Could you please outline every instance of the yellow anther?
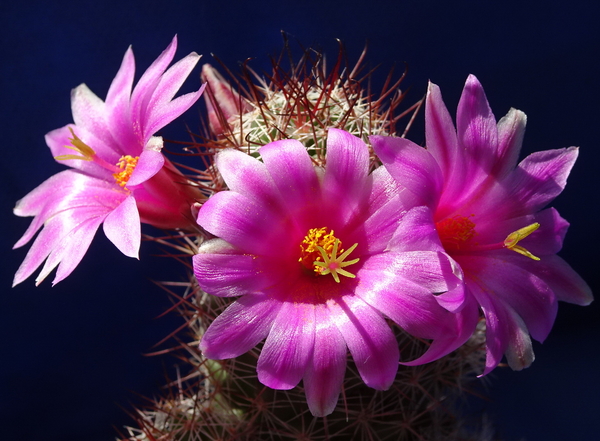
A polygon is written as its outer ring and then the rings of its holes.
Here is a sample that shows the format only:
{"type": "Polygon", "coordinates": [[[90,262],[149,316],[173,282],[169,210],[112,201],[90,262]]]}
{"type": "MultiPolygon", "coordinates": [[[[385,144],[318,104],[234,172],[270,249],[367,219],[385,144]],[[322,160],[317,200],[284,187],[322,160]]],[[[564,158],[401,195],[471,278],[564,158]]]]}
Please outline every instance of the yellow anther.
{"type": "Polygon", "coordinates": [[[117,163],[116,166],[121,169],[121,171],[113,174],[113,176],[118,184],[122,187],[125,187],[133,172],[137,164],[139,157],[133,157],[129,155],[121,157],[117,163]]]}
{"type": "Polygon", "coordinates": [[[349,261],[344,261],[357,246],[359,244],[355,244],[346,251],[341,249],[342,245],[341,241],[336,237],[333,230],[329,230],[325,227],[310,229],[300,245],[300,257],[298,260],[306,269],[320,275],[324,275],[331,274],[335,281],[340,282],[339,274],[343,275],[354,279],[355,275],[343,269],[343,268],[358,262],[359,258],[349,261]],[[338,257],[338,252],[342,254],[338,257]]]}
{"type": "Polygon", "coordinates": [[[532,224],[510,233],[504,241],[504,245],[505,247],[539,262],[540,258],[532,254],[528,250],[521,246],[517,245],[519,241],[520,241],[530,235],[540,227],[540,223],[534,223],[532,224]]]}
{"type": "Polygon", "coordinates": [[[91,147],[86,144],[79,138],[75,134],[72,128],[70,126],[69,129],[73,137],[74,138],[68,138],[72,145],[66,145],[63,147],[76,151],[82,155],[72,155],[74,154],[60,155],[55,157],[56,160],[66,160],[75,159],[87,161],[92,161],[96,153],[91,147]]]}

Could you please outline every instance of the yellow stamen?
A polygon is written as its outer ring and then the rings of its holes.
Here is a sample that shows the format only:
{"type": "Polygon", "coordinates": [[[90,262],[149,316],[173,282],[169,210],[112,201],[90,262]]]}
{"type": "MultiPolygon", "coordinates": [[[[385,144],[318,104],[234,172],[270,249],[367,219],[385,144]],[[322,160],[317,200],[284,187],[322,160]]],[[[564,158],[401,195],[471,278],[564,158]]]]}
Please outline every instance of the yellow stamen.
{"type": "Polygon", "coordinates": [[[75,159],[87,161],[92,161],[96,153],[91,147],[86,144],[79,138],[75,134],[72,128],[68,127],[70,131],[74,138],[69,138],[72,145],[65,145],[64,147],[75,151],[81,154],[82,156],[70,154],[56,156],[55,159],[58,160],[66,160],[75,159]]]}
{"type": "Polygon", "coordinates": [[[133,172],[137,164],[139,157],[133,157],[129,155],[125,155],[120,158],[116,165],[122,171],[112,174],[118,184],[122,187],[125,187],[133,172]]]}
{"type": "Polygon", "coordinates": [[[353,245],[341,255],[337,258],[337,250],[340,243],[339,239],[336,239],[330,256],[322,247],[317,247],[323,258],[323,262],[315,260],[313,264],[317,267],[321,268],[320,274],[323,275],[331,274],[336,282],[340,283],[339,274],[351,278],[355,278],[355,275],[343,269],[345,267],[356,263],[361,259],[357,258],[350,261],[344,261],[357,246],[358,242],[353,245]]]}
{"type": "Polygon", "coordinates": [[[519,241],[525,238],[535,231],[540,227],[540,223],[534,223],[513,232],[508,235],[504,242],[505,247],[539,262],[540,258],[532,254],[528,250],[521,246],[517,245],[519,241]]]}
{"type": "Polygon", "coordinates": [[[359,258],[346,262],[344,261],[357,246],[359,244],[355,244],[346,251],[341,249],[342,245],[341,241],[335,236],[333,230],[329,231],[326,227],[310,229],[300,245],[301,254],[298,260],[305,268],[319,275],[324,275],[331,274],[335,281],[340,282],[339,274],[353,278],[356,276],[343,268],[358,262],[359,258]],[[338,257],[338,252],[342,254],[338,257]]]}

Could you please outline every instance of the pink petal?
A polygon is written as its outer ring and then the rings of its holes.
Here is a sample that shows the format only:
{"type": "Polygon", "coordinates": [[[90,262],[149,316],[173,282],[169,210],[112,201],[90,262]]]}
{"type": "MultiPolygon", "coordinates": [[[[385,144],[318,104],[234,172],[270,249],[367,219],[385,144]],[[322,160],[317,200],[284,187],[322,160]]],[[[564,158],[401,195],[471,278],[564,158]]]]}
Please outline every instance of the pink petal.
{"type": "Polygon", "coordinates": [[[314,416],[320,417],[328,415],[335,409],[343,383],[346,367],[346,360],[347,348],[344,339],[333,322],[329,312],[323,305],[315,305],[315,320],[316,326],[313,358],[309,361],[303,381],[308,405],[311,412],[314,416]]]}
{"type": "Polygon", "coordinates": [[[512,309],[523,319],[533,338],[541,342],[545,340],[553,325],[558,307],[555,295],[544,279],[537,276],[536,272],[530,272],[528,267],[523,267],[522,263],[527,263],[528,258],[515,253],[511,255],[502,254],[489,251],[485,255],[461,256],[457,260],[463,269],[469,288],[475,282],[487,295],[497,298],[512,309]]]}
{"type": "Polygon", "coordinates": [[[265,164],[257,159],[247,154],[235,149],[223,149],[215,156],[215,163],[229,189],[230,190],[258,200],[265,204],[277,206],[281,205],[282,203],[279,191],[273,181],[265,164]]]}
{"type": "MultiPolygon", "coordinates": [[[[510,196],[515,207],[521,207],[529,213],[539,211],[560,194],[566,185],[567,178],[578,156],[578,148],[571,147],[566,149],[559,149],[536,152],[525,158],[507,180],[505,185],[512,190],[510,196]]],[[[516,212],[514,216],[522,213],[516,212]]]]}
{"type": "Polygon", "coordinates": [[[442,174],[432,155],[425,149],[403,138],[376,136],[371,136],[370,140],[376,153],[392,177],[404,188],[408,189],[412,195],[406,205],[425,205],[431,208],[436,207],[442,188],[442,174]]]}
{"type": "Polygon", "coordinates": [[[148,138],[185,112],[198,100],[204,91],[205,85],[202,85],[198,91],[183,95],[173,100],[173,98],[191,72],[201,57],[195,53],[190,53],[189,55],[180,60],[172,66],[162,75],[158,84],[148,104],[148,110],[146,117],[144,139],[148,138]]]}
{"type": "Polygon", "coordinates": [[[154,108],[152,112],[148,116],[148,122],[146,122],[144,140],[167,125],[187,111],[192,105],[196,103],[204,91],[206,85],[202,85],[198,91],[189,93],[181,96],[159,107],[154,108]]]}
{"type": "Polygon", "coordinates": [[[148,121],[149,103],[161,77],[174,57],[177,47],[177,37],[176,35],[168,46],[151,65],[144,73],[136,85],[132,93],[130,107],[135,132],[139,144],[144,145],[146,141],[146,135],[151,137],[152,133],[148,134],[143,130],[148,121]]]}
{"type": "MultiPolygon", "coordinates": [[[[135,168],[127,182],[127,186],[130,187],[143,183],[158,173],[163,166],[165,162],[164,156],[160,152],[150,149],[145,149],[141,154],[135,168]]],[[[162,138],[161,143],[162,145],[162,138]]]]}
{"type": "Polygon", "coordinates": [[[38,278],[40,282],[63,258],[67,261],[64,266],[71,271],[79,262],[98,226],[112,209],[120,203],[124,194],[117,192],[110,186],[106,186],[104,182],[72,171],[64,171],[57,180],[50,179],[43,184],[41,190],[30,193],[31,198],[24,198],[26,208],[32,209],[31,204],[39,202],[39,213],[31,224],[36,226],[30,229],[17,245],[21,245],[32,236],[43,221],[45,226],[34,242],[15,276],[14,283],[18,284],[30,276],[42,263],[48,256],[53,255],[38,278]],[[82,248],[72,252],[68,252],[71,242],[76,243],[80,241],[82,248]],[[65,192],[64,187],[51,194],[53,184],[66,185],[69,191],[65,192]],[[39,201],[39,197],[44,194],[50,196],[47,201],[39,201]],[[84,237],[87,233],[89,240],[84,237]],[[76,233],[81,229],[81,233],[76,233]]]}
{"type": "Polygon", "coordinates": [[[118,140],[118,144],[127,150],[127,154],[131,154],[135,156],[139,154],[139,150],[143,145],[134,133],[131,113],[130,108],[130,100],[135,71],[135,62],[133,52],[130,45],[125,54],[122,63],[117,74],[113,80],[107,94],[106,100],[107,120],[110,121],[109,129],[114,139],[118,140]]]}
{"type": "Polygon", "coordinates": [[[367,386],[380,390],[387,390],[393,382],[398,369],[399,354],[398,345],[393,333],[384,319],[377,311],[357,297],[349,295],[340,298],[336,301],[327,303],[328,308],[337,327],[347,344],[361,377],[367,386]]]}
{"type": "Polygon", "coordinates": [[[495,163],[491,172],[497,179],[501,179],[510,173],[516,167],[524,136],[527,118],[524,112],[511,108],[507,114],[497,123],[498,137],[498,148],[495,163]]]}
{"type": "Polygon", "coordinates": [[[485,179],[489,174],[495,162],[498,145],[498,135],[496,121],[489,105],[482,86],[474,75],[468,75],[457,110],[457,132],[459,143],[463,150],[462,157],[466,164],[467,182],[478,183],[485,179]]]}
{"type": "Polygon", "coordinates": [[[212,196],[205,202],[199,212],[197,221],[199,225],[212,234],[223,239],[244,252],[256,255],[279,256],[286,256],[292,248],[296,251],[301,239],[295,243],[289,239],[290,233],[293,229],[286,221],[271,211],[271,207],[266,206],[241,194],[231,191],[223,191],[212,196]]]}
{"type": "Polygon", "coordinates": [[[59,243],[58,247],[54,248],[46,261],[42,270],[36,279],[36,285],[39,285],[56,265],[58,264],[56,275],[52,283],[54,285],[61,281],[70,275],[83,258],[89,247],[102,220],[102,216],[96,218],[88,219],[78,225],[75,231],[69,233],[68,240],[64,240],[59,243]]]}
{"type": "Polygon", "coordinates": [[[367,303],[383,313],[408,332],[422,338],[432,339],[454,331],[453,315],[438,304],[433,293],[442,293],[456,287],[461,281],[452,273],[452,265],[448,258],[442,253],[422,251],[402,253],[389,252],[370,257],[356,275],[359,282],[355,293],[367,303]]]}
{"type": "Polygon", "coordinates": [[[124,254],[129,257],[139,258],[139,250],[141,239],[141,232],[139,215],[134,196],[130,195],[117,207],[109,213],[104,222],[104,231],[108,239],[124,254]]]}
{"type": "Polygon", "coordinates": [[[366,145],[361,139],[341,130],[332,128],[328,130],[325,174],[323,178],[323,191],[327,200],[336,202],[337,216],[341,221],[346,221],[352,218],[356,211],[362,208],[361,205],[368,196],[369,187],[366,185],[369,165],[369,153],[366,145]]]}
{"type": "Polygon", "coordinates": [[[73,117],[76,126],[84,128],[91,133],[103,143],[111,146],[114,142],[108,125],[107,114],[107,110],[104,102],[89,89],[85,84],[82,84],[71,91],[71,105],[73,117]]]}
{"type": "Polygon", "coordinates": [[[439,236],[433,222],[431,210],[424,206],[419,207],[414,207],[399,219],[396,230],[388,245],[388,249],[397,252],[420,251],[443,251],[439,236]]]}
{"type": "Polygon", "coordinates": [[[466,163],[461,156],[463,152],[459,150],[456,132],[452,119],[443,101],[439,87],[433,83],[429,83],[426,99],[425,113],[426,129],[426,145],[427,149],[435,159],[441,169],[445,185],[444,192],[442,196],[443,205],[453,207],[465,190],[468,185],[465,181],[466,173],[466,163]]]}
{"type": "Polygon", "coordinates": [[[205,333],[200,343],[200,349],[207,358],[214,359],[223,359],[234,358],[245,353],[254,347],[268,335],[274,320],[283,304],[264,295],[252,294],[243,296],[231,305],[213,321],[205,333]]]}
{"type": "Polygon", "coordinates": [[[500,362],[504,353],[509,345],[510,333],[510,325],[513,324],[507,314],[507,309],[500,301],[489,295],[475,283],[468,285],[470,290],[475,297],[483,312],[486,324],[486,359],[484,372],[480,376],[485,376],[495,368],[500,362]]]}
{"type": "Polygon", "coordinates": [[[454,331],[445,333],[433,340],[425,353],[416,359],[408,362],[400,363],[407,366],[416,366],[434,361],[448,354],[464,344],[472,335],[476,328],[479,320],[479,311],[477,303],[472,296],[468,296],[465,302],[464,296],[461,292],[461,307],[458,312],[452,315],[450,320],[454,325],[454,331]]]}
{"type": "Polygon", "coordinates": [[[320,199],[320,185],[312,162],[305,148],[300,142],[291,139],[272,142],[260,148],[260,154],[272,179],[282,196],[284,202],[292,213],[300,207],[304,207],[309,203],[316,204],[320,199]]]}
{"type": "Polygon", "coordinates": [[[278,262],[270,262],[266,259],[247,254],[241,254],[231,245],[220,239],[213,239],[203,243],[193,258],[194,273],[202,289],[210,294],[223,297],[237,296],[260,291],[279,282],[289,276],[283,271],[277,271],[278,262]]]}
{"type": "Polygon", "coordinates": [[[583,306],[589,305],[593,300],[593,295],[590,287],[561,257],[554,255],[547,255],[537,262],[532,260],[522,261],[520,263],[524,270],[534,274],[548,284],[548,285],[558,300],[583,306]]]}
{"type": "Polygon", "coordinates": [[[307,364],[312,357],[315,341],[315,308],[313,304],[284,302],[274,322],[261,352],[257,365],[257,372],[259,381],[269,387],[275,389],[286,390],[291,389],[297,385],[304,375],[307,364]]]}

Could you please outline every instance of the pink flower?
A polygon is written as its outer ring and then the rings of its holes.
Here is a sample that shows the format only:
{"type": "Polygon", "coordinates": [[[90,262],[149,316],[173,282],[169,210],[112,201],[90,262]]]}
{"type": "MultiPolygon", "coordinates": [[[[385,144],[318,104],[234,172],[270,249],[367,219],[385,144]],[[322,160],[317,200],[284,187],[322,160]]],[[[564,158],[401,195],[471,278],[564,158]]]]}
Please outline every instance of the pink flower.
{"type": "Polygon", "coordinates": [[[166,70],[176,51],[177,37],[144,73],[132,92],[135,64],[132,49],[126,51],[122,64],[109,89],[105,103],[83,84],[73,90],[71,98],[74,123],[55,130],[46,135],[46,141],[55,159],[73,168],[54,175],[16,203],[14,213],[19,216],[35,216],[24,236],[16,243],[15,248],[22,246],[31,240],[37,231],[43,227],[14,277],[14,286],[26,279],[46,260],[44,267],[36,280],[38,284],[58,265],[57,273],[53,283],[57,283],[69,275],[83,258],[99,226],[103,223],[105,233],[120,251],[131,257],[137,257],[141,239],[140,222],[146,222],[162,228],[170,228],[191,226],[189,206],[199,194],[190,186],[185,184],[185,179],[162,155],[163,138],[152,135],[189,109],[199,99],[203,89],[172,99],[200,58],[193,52],[166,70]]]}
{"type": "Polygon", "coordinates": [[[201,340],[200,348],[208,359],[225,359],[240,356],[266,338],[257,366],[258,380],[272,389],[292,389],[303,378],[309,408],[315,416],[331,414],[336,405],[344,376],[348,348],[365,383],[372,388],[385,390],[393,383],[398,367],[399,355],[398,344],[384,317],[388,317],[412,335],[435,341],[419,362],[425,362],[442,356],[461,345],[471,335],[471,325],[477,321],[477,308],[460,310],[464,292],[448,256],[443,253],[428,208],[407,205],[404,194],[382,166],[369,175],[369,152],[363,141],[341,130],[329,129],[327,143],[326,168],[315,167],[304,146],[296,140],[275,141],[260,148],[261,161],[236,150],[223,150],[216,156],[216,164],[230,190],[217,193],[204,204],[199,213],[198,223],[216,238],[203,243],[194,259],[194,271],[201,288],[211,294],[223,297],[241,296],[212,323],[201,340]]]}
{"type": "Polygon", "coordinates": [[[504,353],[512,369],[518,370],[529,366],[534,358],[530,336],[541,342],[547,337],[554,322],[557,310],[557,299],[586,306],[592,301],[591,291],[584,281],[556,254],[561,248],[569,224],[552,208],[543,209],[565,188],[567,177],[577,157],[578,149],[574,147],[533,153],[517,165],[526,122],[526,114],[513,108],[497,124],[479,81],[472,74],[467,80],[458,108],[456,131],[437,85],[430,84],[426,101],[426,150],[404,139],[385,137],[371,137],[374,149],[395,179],[412,191],[416,204],[424,204],[433,210],[437,230],[445,250],[456,260],[462,269],[469,294],[479,305],[485,317],[487,354],[484,376],[497,366],[504,353]]]}

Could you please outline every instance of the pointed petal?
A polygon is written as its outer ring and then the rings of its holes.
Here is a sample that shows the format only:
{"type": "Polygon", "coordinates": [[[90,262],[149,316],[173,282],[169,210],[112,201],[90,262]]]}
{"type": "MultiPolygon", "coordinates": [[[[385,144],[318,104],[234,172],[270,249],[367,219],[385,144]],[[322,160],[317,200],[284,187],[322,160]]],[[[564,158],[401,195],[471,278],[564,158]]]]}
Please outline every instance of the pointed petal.
{"type": "Polygon", "coordinates": [[[136,206],[134,197],[130,195],[117,207],[113,211],[109,213],[104,222],[104,231],[108,239],[124,254],[129,257],[139,258],[139,250],[141,239],[141,232],[139,214],[136,206]]]}
{"type": "Polygon", "coordinates": [[[145,137],[153,134],[148,134],[143,130],[148,121],[149,103],[161,77],[174,57],[177,47],[177,37],[176,35],[167,47],[144,73],[136,85],[131,96],[130,108],[136,136],[140,145],[144,145],[146,141],[145,137]]]}
{"type": "Polygon", "coordinates": [[[85,128],[106,145],[111,145],[113,141],[112,135],[109,129],[107,119],[107,111],[104,102],[89,89],[85,84],[82,84],[71,91],[71,105],[73,117],[76,126],[85,128]]]}
{"type": "Polygon", "coordinates": [[[206,331],[200,343],[200,349],[207,358],[219,360],[238,357],[251,349],[267,336],[271,328],[273,322],[281,307],[281,302],[260,294],[252,294],[241,297],[216,318],[206,331]]]}
{"type": "Polygon", "coordinates": [[[69,234],[69,240],[61,241],[58,248],[54,249],[46,261],[44,267],[39,275],[36,279],[36,285],[42,282],[52,269],[58,264],[57,271],[52,283],[53,286],[70,275],[80,262],[87,251],[94,237],[96,232],[102,221],[102,216],[97,218],[87,219],[79,225],[76,230],[69,234]]]}
{"type": "Polygon", "coordinates": [[[431,208],[436,207],[442,188],[442,174],[433,156],[425,149],[403,138],[376,136],[371,136],[370,140],[376,153],[392,177],[404,188],[408,189],[412,195],[406,205],[425,205],[431,208]]]}
{"type": "Polygon", "coordinates": [[[464,87],[457,111],[457,132],[459,143],[464,150],[462,156],[467,162],[467,179],[479,183],[490,173],[495,160],[498,147],[498,135],[496,121],[488,102],[482,86],[474,75],[469,75],[464,87]]]}
{"type": "Polygon", "coordinates": [[[265,204],[278,206],[282,203],[279,192],[264,163],[238,150],[232,149],[223,149],[215,156],[215,163],[229,189],[236,192],[255,199],[265,204]]]}
{"type": "Polygon", "coordinates": [[[506,309],[512,322],[509,326],[509,330],[510,334],[509,339],[509,343],[505,355],[508,363],[512,370],[518,371],[530,366],[534,360],[535,356],[533,351],[531,339],[527,328],[520,316],[510,309],[506,309]]]}
{"type": "MultiPolygon", "coordinates": [[[[141,145],[134,133],[130,109],[130,100],[135,72],[135,61],[131,45],[125,53],[121,66],[110,86],[106,99],[107,120],[110,121],[109,129],[114,139],[119,140],[119,144],[123,146],[136,146],[139,148],[141,145]]],[[[137,153],[134,148],[127,153],[137,153]]]]}
{"type": "Polygon", "coordinates": [[[154,108],[152,113],[148,115],[148,121],[145,127],[145,131],[144,140],[164,127],[183,114],[195,104],[203,93],[206,85],[202,85],[198,91],[185,94],[159,107],[154,108]]]}
{"type": "Polygon", "coordinates": [[[315,305],[315,320],[316,326],[313,358],[309,361],[303,381],[308,405],[311,412],[314,416],[322,417],[331,414],[337,405],[345,374],[347,348],[344,339],[333,322],[329,312],[324,305],[315,305]]]}
{"type": "Polygon", "coordinates": [[[284,302],[275,320],[263,347],[257,365],[257,372],[259,381],[272,389],[287,390],[291,389],[297,385],[304,375],[307,364],[312,357],[315,339],[315,313],[313,304],[284,302]]]}
{"type": "Polygon", "coordinates": [[[501,179],[512,171],[516,167],[524,136],[527,118],[524,112],[511,108],[505,117],[500,119],[497,125],[498,133],[498,149],[492,174],[501,179]]]}
{"type": "Polygon", "coordinates": [[[547,255],[537,262],[529,260],[519,263],[523,268],[543,280],[551,289],[558,300],[583,306],[589,305],[593,300],[593,295],[590,286],[573,270],[571,266],[560,257],[556,255],[547,255]]]}
{"type": "Polygon", "coordinates": [[[408,362],[400,363],[407,366],[416,366],[434,361],[446,355],[460,347],[471,337],[477,326],[479,319],[479,311],[477,303],[471,296],[467,296],[467,300],[462,302],[460,310],[451,316],[449,320],[453,325],[453,331],[445,333],[432,341],[429,347],[425,353],[416,359],[408,362]]]}
{"type": "Polygon", "coordinates": [[[471,287],[473,283],[477,283],[479,287],[485,291],[486,295],[497,298],[512,309],[522,318],[533,338],[541,342],[545,340],[553,325],[558,307],[556,298],[552,290],[543,279],[537,276],[536,272],[530,272],[528,267],[523,266],[529,259],[516,253],[512,255],[489,251],[485,255],[469,256],[460,256],[457,260],[465,273],[468,286],[471,287]]]}

